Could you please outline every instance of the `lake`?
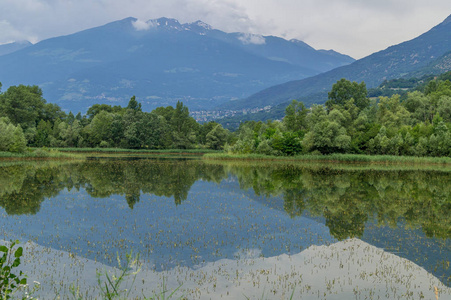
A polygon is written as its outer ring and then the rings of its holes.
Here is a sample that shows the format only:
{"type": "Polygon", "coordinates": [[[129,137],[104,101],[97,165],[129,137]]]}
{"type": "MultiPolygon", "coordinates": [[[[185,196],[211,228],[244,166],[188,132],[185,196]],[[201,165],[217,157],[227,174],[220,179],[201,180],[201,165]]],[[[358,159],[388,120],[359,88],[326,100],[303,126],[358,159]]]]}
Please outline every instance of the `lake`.
{"type": "Polygon", "coordinates": [[[29,282],[40,281],[41,287],[35,295],[44,298],[59,296],[65,298],[78,292],[85,298],[95,298],[98,294],[96,273],[117,273],[118,259],[124,264],[127,254],[139,255],[139,271],[134,282],[128,277],[123,287],[131,290],[129,297],[151,297],[165,290],[173,291],[179,287],[174,296],[195,299],[347,299],[446,299],[451,296],[451,171],[446,168],[428,168],[351,165],[284,163],[215,162],[189,158],[163,159],[141,158],[95,158],[80,162],[0,162],[0,218],[3,240],[17,239],[27,242],[21,268],[29,277],[29,282]]]}

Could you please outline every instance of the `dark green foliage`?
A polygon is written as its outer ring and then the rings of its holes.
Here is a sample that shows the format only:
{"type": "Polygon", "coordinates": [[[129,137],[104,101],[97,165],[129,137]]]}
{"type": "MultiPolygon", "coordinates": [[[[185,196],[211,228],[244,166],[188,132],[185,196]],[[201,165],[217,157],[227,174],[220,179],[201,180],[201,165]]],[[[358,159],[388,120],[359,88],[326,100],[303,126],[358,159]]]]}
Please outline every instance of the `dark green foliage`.
{"type": "MultiPolygon", "coordinates": [[[[43,113],[46,102],[42,97],[42,90],[37,86],[28,86],[20,85],[18,86],[12,86],[8,88],[8,90],[0,95],[0,116],[8,117],[11,122],[15,125],[21,125],[23,129],[36,126],[37,122],[44,117],[49,117],[50,112],[43,113]]],[[[46,111],[51,111],[53,107],[46,106],[46,111]]]]}
{"type": "MultiPolygon", "coordinates": [[[[423,91],[408,92],[403,97],[396,95],[369,100],[364,82],[359,83],[341,79],[332,86],[326,106],[314,105],[307,109],[303,102],[294,99],[285,109],[285,116],[282,121],[255,121],[241,122],[238,131],[233,134],[214,121],[201,125],[190,116],[188,108],[180,100],[175,107],[160,107],[151,112],[144,112],[135,96],[131,97],[127,107],[94,104],[85,116],[64,113],[58,106],[46,103],[39,88],[35,86],[10,87],[5,93],[0,93],[0,116],[4,116],[0,123],[0,151],[25,152],[26,146],[45,147],[80,147],[146,149],[198,149],[205,148],[243,154],[285,155],[290,156],[315,152],[323,154],[340,153],[427,156],[449,156],[451,147],[451,81],[438,79],[448,77],[444,76],[424,82],[423,91]]],[[[403,87],[415,85],[414,80],[385,81],[387,87],[403,87]]]]}
{"type": "MultiPolygon", "coordinates": [[[[112,107],[111,105],[103,104],[93,104],[88,110],[86,114],[87,117],[92,120],[94,117],[102,111],[105,111],[111,113],[118,113],[122,111],[123,110],[122,107],[118,106],[116,106],[112,107]]],[[[79,113],[78,112],[77,116],[80,115],[80,117],[77,118],[81,120],[81,114],[79,113]]]]}
{"type": "Polygon", "coordinates": [[[297,132],[286,132],[284,134],[283,132],[283,137],[281,142],[281,146],[278,150],[287,155],[294,155],[298,154],[302,152],[302,146],[300,142],[300,138],[297,132]]]}
{"type": "Polygon", "coordinates": [[[132,96],[132,97],[129,102],[127,108],[128,109],[134,110],[137,111],[142,111],[141,103],[137,103],[139,102],[137,101],[135,96],[132,96]]]}
{"type": "Polygon", "coordinates": [[[366,84],[363,82],[359,83],[355,82],[351,82],[343,78],[332,86],[332,90],[328,94],[328,100],[325,104],[328,109],[331,109],[333,105],[344,106],[345,102],[351,99],[354,99],[354,104],[361,110],[365,109],[369,104],[369,100],[367,97],[368,91],[367,93],[366,84]]]}
{"type": "Polygon", "coordinates": [[[209,149],[218,150],[222,150],[227,140],[228,134],[227,130],[223,128],[220,124],[217,124],[206,136],[206,145],[207,145],[209,149]]]}
{"type": "Polygon", "coordinates": [[[285,112],[285,116],[283,120],[286,127],[290,130],[295,132],[299,132],[307,129],[307,121],[306,119],[308,111],[304,104],[299,101],[293,100],[291,104],[286,108],[285,112]]]}
{"type": "Polygon", "coordinates": [[[204,128],[197,123],[189,114],[188,108],[181,102],[177,103],[176,107],[161,107],[150,113],[142,111],[141,103],[137,101],[134,95],[130,100],[127,107],[113,106],[105,104],[94,104],[88,110],[87,114],[83,117],[79,112],[75,117],[71,112],[67,115],[56,105],[47,103],[42,97],[42,91],[36,86],[25,86],[11,87],[4,93],[0,93],[0,118],[2,117],[0,125],[0,151],[23,152],[27,145],[37,147],[118,147],[132,149],[167,149],[171,148],[188,149],[199,147],[214,149],[221,149],[231,134],[221,126],[212,131],[217,126],[208,126],[204,128]]]}
{"type": "MultiPolygon", "coordinates": [[[[366,97],[366,90],[365,83],[359,84],[342,79],[333,85],[326,107],[319,105],[313,105],[308,111],[301,102],[293,101],[286,109],[286,114],[282,123],[269,121],[265,123],[252,121],[241,124],[236,143],[227,147],[228,152],[239,154],[254,153],[272,155],[293,155],[301,152],[306,153],[314,152],[323,154],[342,153],[423,156],[450,156],[451,142],[451,81],[432,80],[425,86],[425,93],[418,91],[408,93],[402,98],[396,94],[390,97],[380,97],[376,100],[371,100],[366,97]]],[[[398,81],[399,86],[407,81],[398,81]]]]}

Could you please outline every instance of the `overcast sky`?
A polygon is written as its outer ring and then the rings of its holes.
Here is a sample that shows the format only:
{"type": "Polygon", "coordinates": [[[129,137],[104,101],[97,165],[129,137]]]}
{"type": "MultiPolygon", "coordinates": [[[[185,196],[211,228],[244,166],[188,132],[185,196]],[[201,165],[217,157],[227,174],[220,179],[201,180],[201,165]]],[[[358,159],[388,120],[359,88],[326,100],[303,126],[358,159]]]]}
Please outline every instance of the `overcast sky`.
{"type": "Polygon", "coordinates": [[[228,32],[240,32],[279,36],[289,39],[300,39],[317,49],[333,49],[356,58],[360,58],[415,37],[427,31],[444,20],[451,12],[451,0],[273,0],[0,0],[0,44],[26,39],[34,43],[47,38],[69,34],[131,16],[143,20],[165,17],[176,18],[182,23],[202,20],[215,28],[228,32]]]}

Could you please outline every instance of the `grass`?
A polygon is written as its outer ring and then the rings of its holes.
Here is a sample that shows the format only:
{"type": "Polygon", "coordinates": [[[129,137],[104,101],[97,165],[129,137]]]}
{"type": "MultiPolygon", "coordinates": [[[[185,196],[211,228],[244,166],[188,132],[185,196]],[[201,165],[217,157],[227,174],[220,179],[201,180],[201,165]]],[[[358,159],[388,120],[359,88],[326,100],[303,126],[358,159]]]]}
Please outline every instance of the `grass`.
{"type": "Polygon", "coordinates": [[[32,160],[53,159],[78,159],[82,158],[82,156],[69,153],[64,153],[54,149],[38,148],[29,148],[26,152],[20,153],[16,153],[1,151],[0,154],[0,159],[7,160],[32,160]]]}
{"type": "Polygon", "coordinates": [[[279,156],[270,156],[258,154],[235,155],[235,154],[218,153],[210,154],[208,153],[203,156],[204,159],[209,160],[237,160],[260,161],[268,161],[275,160],[279,161],[320,162],[354,163],[385,164],[412,164],[416,165],[420,164],[427,165],[433,164],[440,165],[451,165],[451,157],[423,157],[401,156],[377,155],[342,154],[318,155],[279,156]]]}
{"type": "Polygon", "coordinates": [[[170,154],[168,153],[185,154],[194,154],[215,153],[221,152],[221,151],[206,149],[156,149],[158,150],[152,149],[133,149],[111,148],[52,148],[61,152],[72,152],[79,153],[77,152],[86,153],[129,153],[150,154],[163,153],[170,154]]]}
{"type": "Polygon", "coordinates": [[[164,149],[160,150],[134,149],[106,148],[42,148],[28,148],[24,153],[0,152],[0,160],[32,160],[71,159],[83,159],[87,156],[95,156],[100,155],[115,156],[119,155],[123,156],[138,155],[163,155],[172,156],[176,155],[191,156],[201,156],[207,153],[218,153],[219,151],[207,149],[164,149]]]}

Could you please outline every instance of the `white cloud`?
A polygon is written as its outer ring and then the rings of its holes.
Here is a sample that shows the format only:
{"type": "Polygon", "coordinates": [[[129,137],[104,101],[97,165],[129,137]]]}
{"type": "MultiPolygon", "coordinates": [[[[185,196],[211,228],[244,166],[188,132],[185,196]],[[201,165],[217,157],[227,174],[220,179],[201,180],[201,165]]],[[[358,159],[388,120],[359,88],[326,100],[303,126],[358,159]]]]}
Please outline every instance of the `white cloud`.
{"type": "Polygon", "coordinates": [[[250,44],[261,45],[266,43],[266,41],[264,37],[260,35],[245,33],[246,34],[242,34],[237,38],[244,44],[250,44]]]}
{"type": "MultiPolygon", "coordinates": [[[[108,0],[0,0],[0,43],[18,39],[26,39],[36,41],[51,37],[68,34],[128,17],[135,17],[139,20],[147,20],[165,17],[178,19],[182,23],[201,20],[218,29],[229,32],[241,32],[253,34],[282,36],[288,39],[296,38],[302,40],[315,48],[333,49],[358,58],[420,35],[445,19],[451,12],[451,0],[338,0],[334,1],[326,0],[108,0]]],[[[145,30],[149,24],[143,21],[137,21],[134,25],[139,30],[145,30]]]]}
{"type": "Polygon", "coordinates": [[[137,19],[136,21],[132,22],[133,27],[137,30],[139,31],[143,31],[148,30],[152,27],[152,23],[151,22],[147,22],[137,19]]]}
{"type": "Polygon", "coordinates": [[[22,31],[21,30],[16,28],[6,20],[0,20],[0,45],[5,44],[16,41],[20,41],[27,40],[33,43],[37,42],[37,37],[22,31]]]}

